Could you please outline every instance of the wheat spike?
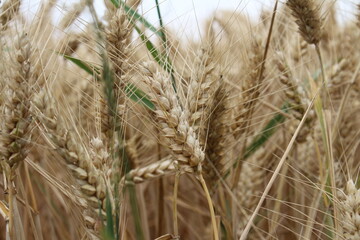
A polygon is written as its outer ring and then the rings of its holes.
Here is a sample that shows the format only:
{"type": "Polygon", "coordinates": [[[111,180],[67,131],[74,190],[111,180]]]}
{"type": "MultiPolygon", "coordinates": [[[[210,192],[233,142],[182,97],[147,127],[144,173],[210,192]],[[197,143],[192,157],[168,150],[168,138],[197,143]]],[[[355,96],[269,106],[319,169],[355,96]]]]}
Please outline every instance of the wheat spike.
{"type": "Polygon", "coordinates": [[[245,132],[251,118],[251,115],[259,96],[261,92],[261,88],[264,77],[260,75],[259,77],[261,64],[263,60],[263,52],[260,46],[257,42],[253,42],[253,46],[251,52],[246,68],[250,70],[243,82],[241,89],[242,89],[238,100],[241,104],[236,108],[234,108],[234,117],[235,121],[232,126],[233,132],[235,139],[237,139],[245,132]]]}
{"type": "Polygon", "coordinates": [[[65,29],[72,25],[74,21],[78,18],[85,8],[86,4],[86,0],[81,0],[81,1],[72,5],[71,9],[61,20],[59,24],[60,28],[64,30],[65,29]]]}
{"type": "MultiPolygon", "coordinates": [[[[276,61],[276,65],[280,73],[280,82],[286,87],[285,94],[291,105],[291,109],[294,116],[297,120],[294,126],[296,126],[301,120],[310,102],[310,101],[306,95],[304,90],[294,78],[289,67],[287,66],[285,58],[282,53],[278,53],[279,58],[276,61]]],[[[297,142],[301,143],[305,142],[307,137],[312,133],[313,123],[315,119],[314,112],[312,112],[306,121],[297,138],[297,142]]]]}
{"type": "Polygon", "coordinates": [[[174,174],[175,172],[179,170],[183,171],[184,172],[192,172],[192,168],[187,167],[182,165],[180,170],[179,166],[178,163],[174,158],[173,156],[168,156],[158,161],[143,167],[141,167],[131,170],[120,182],[128,184],[133,183],[140,183],[156,178],[174,174]]]}
{"type": "MultiPolygon", "coordinates": [[[[91,206],[92,214],[83,216],[89,218],[91,217],[96,218],[98,210],[99,201],[104,208],[105,204],[104,203],[106,188],[103,172],[96,168],[90,157],[88,152],[83,145],[79,144],[75,133],[66,127],[61,117],[57,115],[54,108],[55,104],[48,94],[43,89],[36,97],[33,102],[33,114],[46,128],[52,142],[56,145],[55,149],[66,162],[67,166],[77,181],[83,198],[85,198],[89,206],[91,206]]],[[[103,153],[99,158],[99,144],[96,140],[91,144],[94,146],[93,155],[96,165],[98,161],[103,161],[100,158],[104,157],[103,153]],[[97,160],[94,156],[98,158],[97,160]]]]}
{"type": "Polygon", "coordinates": [[[31,118],[29,112],[29,104],[32,94],[31,87],[34,81],[32,79],[32,67],[30,62],[31,54],[31,45],[27,36],[23,33],[15,42],[15,48],[16,54],[11,77],[7,82],[7,88],[5,92],[6,96],[4,100],[3,112],[5,117],[1,124],[2,132],[0,136],[0,148],[1,164],[3,168],[13,170],[17,165],[23,161],[26,156],[28,141],[28,129],[31,122],[31,118]]]}
{"type": "Polygon", "coordinates": [[[292,15],[296,18],[296,22],[299,28],[299,31],[301,35],[308,44],[316,44],[320,41],[322,32],[322,20],[320,17],[319,7],[315,5],[315,0],[287,0],[286,5],[292,10],[292,15]]]}
{"type": "Polygon", "coordinates": [[[340,214],[341,219],[340,222],[342,226],[342,238],[350,240],[355,240],[360,239],[360,190],[355,187],[353,180],[348,180],[346,187],[345,192],[338,197],[342,199],[340,199],[339,204],[341,215],[340,214]]]}
{"type": "Polygon", "coordinates": [[[206,133],[205,129],[207,125],[211,109],[210,105],[218,82],[219,76],[216,72],[216,66],[213,59],[213,48],[212,44],[208,43],[203,45],[199,51],[195,59],[195,64],[194,62],[195,69],[193,70],[188,89],[188,108],[191,116],[190,121],[191,125],[199,136],[200,141],[203,146],[205,142],[206,133]]]}
{"type": "Polygon", "coordinates": [[[213,99],[211,110],[208,128],[207,127],[208,132],[206,148],[206,154],[208,158],[205,162],[203,166],[204,171],[204,175],[207,181],[210,185],[214,185],[217,179],[219,179],[218,175],[223,176],[224,172],[227,168],[230,163],[228,156],[231,144],[233,139],[230,133],[230,129],[228,123],[229,118],[231,113],[229,105],[229,93],[224,84],[221,84],[215,93],[213,99]]]}
{"type": "Polygon", "coordinates": [[[172,151],[176,160],[181,164],[187,164],[193,167],[198,166],[204,159],[205,155],[194,130],[189,123],[189,113],[187,109],[183,110],[181,106],[171,83],[171,79],[166,75],[157,71],[153,72],[151,64],[150,66],[145,66],[144,73],[147,77],[145,81],[152,91],[152,95],[151,98],[156,106],[155,114],[156,114],[158,126],[161,130],[164,137],[168,142],[166,143],[172,151]]]}

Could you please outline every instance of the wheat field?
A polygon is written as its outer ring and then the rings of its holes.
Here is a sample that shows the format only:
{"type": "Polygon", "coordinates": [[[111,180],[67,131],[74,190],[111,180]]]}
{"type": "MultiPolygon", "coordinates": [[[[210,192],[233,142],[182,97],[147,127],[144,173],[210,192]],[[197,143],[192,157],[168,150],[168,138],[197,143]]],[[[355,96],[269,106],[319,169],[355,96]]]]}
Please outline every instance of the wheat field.
{"type": "Polygon", "coordinates": [[[140,11],[141,0],[104,0],[106,8],[104,16],[99,16],[92,0],[71,1],[71,6],[65,10],[56,24],[51,20],[54,12],[64,7],[55,0],[42,1],[33,18],[28,17],[21,0],[4,0],[0,9],[0,222],[0,239],[12,240],[31,239],[39,240],[58,239],[150,240],[193,239],[225,240],[229,239],[330,240],[360,240],[360,4],[351,3],[356,12],[343,23],[338,20],[339,9],[336,0],[271,0],[272,8],[263,8],[257,19],[250,19],[243,11],[219,10],[201,23],[201,38],[185,38],[163,23],[161,7],[157,7],[159,25],[152,25],[140,11]],[[88,11],[91,17],[86,20],[82,18],[83,11],[88,11]]]}

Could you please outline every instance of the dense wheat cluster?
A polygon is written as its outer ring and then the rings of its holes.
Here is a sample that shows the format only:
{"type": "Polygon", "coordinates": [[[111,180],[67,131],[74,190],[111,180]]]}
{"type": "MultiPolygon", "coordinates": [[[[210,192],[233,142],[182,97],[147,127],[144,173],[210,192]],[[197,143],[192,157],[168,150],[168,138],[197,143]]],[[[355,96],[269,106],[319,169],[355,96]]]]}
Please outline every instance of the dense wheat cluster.
{"type": "Polygon", "coordinates": [[[352,6],[358,13],[339,24],[336,1],[302,0],[273,1],[274,9],[264,9],[258,20],[250,20],[242,12],[219,10],[203,24],[202,36],[198,39],[183,38],[162,24],[161,12],[158,8],[160,27],[155,27],[137,12],[142,0],[104,0],[107,12],[100,18],[91,0],[75,1],[56,24],[51,20],[54,12],[62,7],[54,0],[42,1],[34,17],[28,17],[21,0],[6,0],[1,5],[0,20],[0,239],[137,239],[141,240],[202,239],[281,239],[319,239],[360,240],[360,4],[352,6]],[[92,15],[89,21],[81,19],[84,9],[92,15]]]}

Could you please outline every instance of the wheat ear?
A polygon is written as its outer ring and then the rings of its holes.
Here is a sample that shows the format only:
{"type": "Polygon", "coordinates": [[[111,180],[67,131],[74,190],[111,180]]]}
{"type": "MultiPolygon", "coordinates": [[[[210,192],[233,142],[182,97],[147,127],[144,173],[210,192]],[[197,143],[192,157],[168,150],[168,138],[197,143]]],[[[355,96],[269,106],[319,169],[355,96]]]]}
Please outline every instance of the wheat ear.
{"type": "Polygon", "coordinates": [[[6,91],[7,96],[5,99],[3,111],[5,118],[2,122],[2,132],[0,136],[0,147],[1,165],[3,169],[14,170],[19,163],[23,161],[26,155],[28,140],[27,141],[28,133],[28,128],[31,122],[31,118],[29,112],[29,103],[32,93],[31,89],[32,79],[32,71],[30,62],[31,52],[31,46],[28,38],[24,33],[16,40],[15,45],[16,54],[11,78],[6,82],[8,83],[6,91]]]}
{"type": "Polygon", "coordinates": [[[29,102],[32,94],[31,87],[34,82],[32,79],[32,69],[30,61],[31,55],[31,47],[29,39],[26,34],[22,34],[15,42],[15,58],[12,75],[7,82],[7,88],[5,94],[7,94],[2,111],[5,117],[1,124],[0,147],[0,170],[4,172],[5,188],[9,194],[8,199],[10,214],[8,227],[11,238],[15,236],[13,215],[16,208],[16,191],[14,187],[15,170],[20,163],[23,162],[27,154],[29,139],[29,126],[32,120],[29,110],[29,102]]]}
{"type": "Polygon", "coordinates": [[[342,238],[350,240],[355,240],[360,239],[360,220],[359,222],[360,216],[360,190],[355,187],[353,180],[348,180],[344,194],[340,194],[339,198],[341,198],[339,202],[340,214],[340,221],[342,228],[342,238]]]}
{"type": "Polygon", "coordinates": [[[71,130],[66,127],[61,117],[56,114],[54,108],[55,104],[45,91],[44,89],[36,97],[33,102],[33,114],[39,122],[44,125],[52,142],[56,145],[55,149],[66,162],[67,166],[77,181],[82,194],[80,197],[84,198],[90,207],[92,213],[88,214],[88,210],[84,212],[84,220],[88,223],[87,227],[91,229],[95,228],[95,220],[97,215],[99,202],[103,208],[105,205],[104,201],[106,193],[106,187],[103,173],[97,169],[92,162],[89,155],[89,151],[85,149],[83,145],[79,144],[76,138],[76,134],[71,130]]]}
{"type": "MultiPolygon", "coordinates": [[[[171,156],[167,156],[167,157],[146,166],[134,169],[125,175],[121,181],[122,184],[136,183],[140,183],[156,178],[168,175],[170,175],[174,174],[177,170],[178,162],[171,156]]],[[[188,172],[192,172],[192,168],[184,168],[183,166],[182,170],[188,172]]]]}
{"type": "MultiPolygon", "coordinates": [[[[297,126],[301,120],[306,110],[306,107],[309,105],[310,101],[307,97],[304,90],[294,78],[289,67],[287,66],[285,58],[282,53],[278,53],[278,57],[276,60],[276,65],[281,75],[280,75],[279,79],[281,83],[286,87],[285,92],[288,101],[290,102],[293,115],[297,121],[295,125],[297,126]]],[[[314,120],[315,120],[314,113],[312,112],[307,119],[296,140],[301,143],[305,142],[308,135],[312,132],[314,120]]]]}
{"type": "MultiPolygon", "coordinates": [[[[116,109],[120,111],[116,113],[123,117],[123,111],[125,108],[125,88],[131,78],[129,75],[131,64],[129,63],[132,52],[131,45],[131,38],[132,26],[123,8],[115,9],[110,8],[108,12],[112,14],[112,18],[110,20],[109,25],[106,31],[107,49],[107,54],[109,57],[114,75],[114,82],[104,84],[112,84],[112,86],[104,86],[106,92],[112,90],[114,99],[109,101],[116,101],[116,105],[120,107],[116,109]]],[[[106,138],[111,139],[112,132],[115,128],[114,124],[116,120],[111,112],[106,111],[109,107],[105,105],[105,101],[103,101],[101,112],[101,130],[106,137],[106,138]]],[[[114,104],[109,102],[106,104],[114,104]]]]}
{"type": "Polygon", "coordinates": [[[198,166],[204,159],[205,155],[194,130],[189,123],[189,113],[186,108],[183,110],[181,106],[171,83],[170,77],[162,73],[155,71],[153,71],[151,65],[145,67],[145,71],[143,71],[146,76],[145,81],[152,91],[151,98],[156,107],[155,113],[158,120],[158,126],[161,130],[163,136],[167,141],[166,145],[168,145],[179,164],[186,164],[192,167],[198,166]]]}
{"type": "Polygon", "coordinates": [[[299,28],[299,31],[301,35],[308,44],[318,44],[321,38],[322,30],[322,20],[320,17],[319,7],[316,6],[314,0],[287,0],[286,5],[292,10],[292,15],[296,18],[296,22],[299,28]]]}
{"type": "Polygon", "coordinates": [[[205,43],[200,49],[195,59],[194,67],[190,81],[188,89],[188,107],[190,114],[190,123],[191,125],[199,136],[200,141],[203,146],[205,142],[206,134],[205,130],[208,123],[208,121],[211,109],[211,103],[214,92],[219,79],[219,74],[216,74],[216,70],[215,65],[213,58],[213,45],[210,43],[205,43]]]}
{"type": "Polygon", "coordinates": [[[232,126],[235,139],[237,139],[245,132],[250,120],[253,109],[257,99],[259,97],[261,90],[261,86],[264,79],[263,76],[259,76],[263,59],[263,54],[262,50],[260,46],[257,42],[254,42],[250,54],[249,61],[247,64],[246,69],[249,69],[250,71],[244,80],[241,89],[242,90],[239,95],[239,99],[240,105],[236,108],[234,108],[234,117],[235,121],[232,126]]]}
{"type": "Polygon", "coordinates": [[[214,94],[211,110],[209,122],[208,127],[208,133],[206,145],[206,155],[208,159],[203,163],[204,176],[211,188],[219,177],[223,176],[225,170],[230,162],[227,157],[229,146],[231,146],[232,135],[230,133],[230,129],[228,123],[230,116],[231,112],[230,107],[229,93],[225,86],[223,82],[219,87],[214,94]]]}
{"type": "Polygon", "coordinates": [[[59,24],[60,28],[64,30],[65,29],[72,25],[74,21],[78,18],[85,8],[86,4],[86,0],[81,0],[80,2],[76,3],[71,6],[71,10],[63,17],[59,24]]]}
{"type": "Polygon", "coordinates": [[[276,150],[276,146],[269,147],[263,147],[257,151],[249,160],[245,161],[242,165],[239,181],[235,190],[235,194],[237,198],[238,205],[244,210],[238,226],[237,231],[239,237],[242,233],[247,223],[258,202],[259,197],[262,192],[262,188],[263,180],[269,170],[271,159],[276,150]],[[246,214],[248,212],[251,214],[246,214]]]}

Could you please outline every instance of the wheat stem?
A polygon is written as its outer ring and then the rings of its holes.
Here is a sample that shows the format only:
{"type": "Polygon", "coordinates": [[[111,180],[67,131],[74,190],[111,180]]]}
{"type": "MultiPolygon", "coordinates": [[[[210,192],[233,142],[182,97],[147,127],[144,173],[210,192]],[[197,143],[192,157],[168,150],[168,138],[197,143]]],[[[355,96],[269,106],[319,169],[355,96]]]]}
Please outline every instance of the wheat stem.
{"type": "MultiPolygon", "coordinates": [[[[205,181],[202,174],[201,170],[200,169],[197,176],[203,188],[206,198],[207,199],[210,212],[212,225],[214,237],[214,240],[219,240],[219,233],[218,231],[216,218],[213,205],[210,194],[205,181]]],[[[198,166],[201,168],[201,165],[198,166]]]]}
{"type": "Polygon", "coordinates": [[[174,234],[177,238],[179,236],[178,221],[178,215],[177,204],[178,192],[178,188],[180,177],[180,173],[181,172],[177,171],[175,177],[174,187],[173,200],[173,220],[174,234]]]}

